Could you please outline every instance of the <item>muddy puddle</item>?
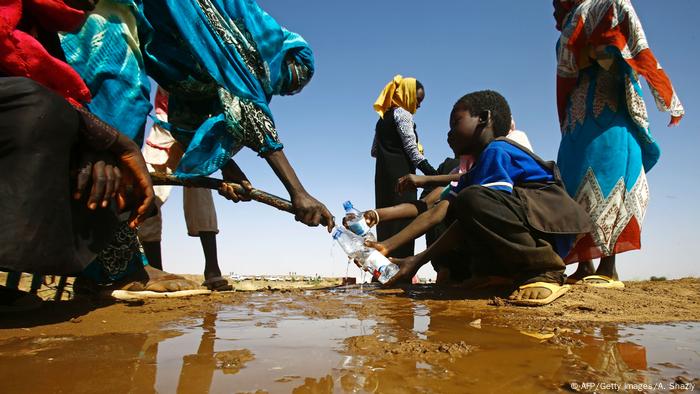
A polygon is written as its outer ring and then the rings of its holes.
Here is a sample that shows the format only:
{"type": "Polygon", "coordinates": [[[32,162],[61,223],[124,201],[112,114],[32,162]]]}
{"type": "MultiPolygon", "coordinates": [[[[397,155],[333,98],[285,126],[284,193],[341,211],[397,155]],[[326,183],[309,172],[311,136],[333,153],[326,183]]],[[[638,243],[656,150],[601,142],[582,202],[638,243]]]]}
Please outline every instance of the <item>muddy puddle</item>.
{"type": "Polygon", "coordinates": [[[700,323],[677,323],[661,325],[634,325],[614,324],[561,326],[556,324],[518,325],[494,311],[469,309],[467,304],[412,294],[399,296],[390,292],[354,288],[329,291],[268,292],[237,295],[234,303],[218,297],[215,307],[169,322],[159,329],[138,333],[112,333],[97,335],[35,336],[0,340],[0,386],[3,393],[67,392],[114,393],[220,393],[254,392],[287,393],[372,392],[392,393],[421,392],[492,393],[523,392],[687,392],[698,389],[700,373],[700,323]]]}

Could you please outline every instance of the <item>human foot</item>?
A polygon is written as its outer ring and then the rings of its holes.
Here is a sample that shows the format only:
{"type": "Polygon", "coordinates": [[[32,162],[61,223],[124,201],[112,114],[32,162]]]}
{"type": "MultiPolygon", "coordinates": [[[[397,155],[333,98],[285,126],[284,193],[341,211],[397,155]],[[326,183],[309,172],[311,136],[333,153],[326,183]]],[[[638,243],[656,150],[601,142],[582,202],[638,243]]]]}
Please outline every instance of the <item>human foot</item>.
{"type": "Polygon", "coordinates": [[[73,288],[76,294],[99,294],[105,292],[109,293],[116,290],[134,292],[142,291],[165,292],[177,292],[177,291],[198,289],[200,287],[194,282],[188,280],[181,276],[168,273],[147,265],[135,272],[111,284],[100,284],[85,276],[78,276],[73,284],[73,288]]]}
{"type": "Polygon", "coordinates": [[[587,276],[592,275],[596,272],[592,261],[590,260],[579,262],[576,271],[571,275],[567,277],[566,284],[573,284],[577,283],[587,276]]]}
{"type": "Polygon", "coordinates": [[[510,302],[516,305],[527,306],[539,306],[546,305],[552,302],[568,291],[570,287],[569,285],[563,285],[561,286],[555,283],[543,282],[536,282],[520,286],[507,298],[510,302]]]}
{"type": "Polygon", "coordinates": [[[145,278],[142,277],[141,282],[144,286],[144,290],[158,292],[171,292],[196,289],[199,287],[195,282],[188,280],[181,276],[168,273],[147,265],[144,268],[145,278]],[[142,281],[145,279],[145,283],[142,281]]]}
{"type": "Polygon", "coordinates": [[[228,291],[233,290],[233,286],[229,284],[227,280],[220,275],[216,276],[209,276],[208,278],[205,273],[205,281],[201,285],[207,288],[212,291],[228,291]]]}
{"type": "Polygon", "coordinates": [[[615,255],[611,256],[602,257],[598,268],[595,273],[587,276],[582,279],[582,282],[586,285],[594,287],[609,288],[615,288],[620,289],[625,287],[623,282],[619,281],[618,274],[616,270],[615,259],[615,255]]]}
{"type": "Polygon", "coordinates": [[[582,279],[583,284],[589,286],[593,287],[606,288],[612,288],[621,289],[625,287],[624,283],[615,278],[603,275],[591,275],[582,279]]]}
{"type": "Polygon", "coordinates": [[[590,275],[596,275],[610,278],[614,280],[618,280],[618,274],[616,270],[616,263],[615,265],[616,260],[614,255],[612,256],[608,256],[601,258],[600,263],[595,273],[591,273],[590,275]]]}

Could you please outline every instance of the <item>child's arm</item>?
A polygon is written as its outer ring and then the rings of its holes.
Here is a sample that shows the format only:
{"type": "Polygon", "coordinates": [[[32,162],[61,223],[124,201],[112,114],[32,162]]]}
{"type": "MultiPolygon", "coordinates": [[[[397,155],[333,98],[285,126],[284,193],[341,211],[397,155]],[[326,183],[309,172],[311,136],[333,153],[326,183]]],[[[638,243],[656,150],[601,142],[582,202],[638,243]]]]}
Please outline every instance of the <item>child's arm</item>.
{"type": "Polygon", "coordinates": [[[444,188],[440,187],[437,187],[426,196],[422,199],[426,204],[428,208],[430,208],[439,202],[444,188]]]}
{"type": "Polygon", "coordinates": [[[423,235],[433,227],[442,221],[445,217],[450,203],[447,201],[440,201],[437,205],[421,214],[406,227],[397,234],[386,240],[380,243],[376,243],[368,242],[367,245],[379,250],[384,254],[389,254],[394,250],[402,245],[423,235]]]}
{"type": "Polygon", "coordinates": [[[374,226],[380,221],[388,221],[400,219],[414,218],[423,212],[418,208],[423,202],[426,210],[432,208],[440,199],[443,189],[444,188],[437,188],[422,199],[417,201],[417,203],[404,203],[389,207],[366,211],[363,215],[367,223],[370,227],[374,226]]]}
{"type": "Polygon", "coordinates": [[[458,181],[460,177],[459,173],[453,174],[423,176],[411,174],[401,177],[398,181],[396,187],[396,191],[400,193],[405,191],[409,191],[421,188],[441,186],[445,186],[454,181],[458,181]]]}
{"type": "Polygon", "coordinates": [[[459,224],[455,221],[439,239],[420,254],[403,259],[392,259],[392,261],[398,264],[400,268],[397,274],[392,277],[384,286],[391,286],[400,282],[404,282],[411,279],[421,267],[434,258],[440,256],[456,247],[462,240],[464,236],[459,224]]]}
{"type": "Polygon", "coordinates": [[[394,206],[367,211],[363,214],[369,226],[374,226],[380,221],[384,222],[398,219],[413,218],[417,216],[420,213],[416,205],[408,203],[403,203],[394,206]]]}

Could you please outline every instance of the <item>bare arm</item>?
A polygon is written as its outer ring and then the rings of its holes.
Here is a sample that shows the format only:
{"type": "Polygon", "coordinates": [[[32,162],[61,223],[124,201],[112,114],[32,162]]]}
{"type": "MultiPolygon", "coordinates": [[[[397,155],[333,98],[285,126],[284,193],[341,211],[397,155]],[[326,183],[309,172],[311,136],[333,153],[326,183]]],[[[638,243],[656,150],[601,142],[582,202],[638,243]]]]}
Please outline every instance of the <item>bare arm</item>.
{"type": "Polygon", "coordinates": [[[453,174],[439,175],[420,175],[410,174],[402,177],[397,181],[396,190],[399,193],[414,190],[418,188],[445,186],[454,181],[459,181],[461,175],[457,173],[453,174]]]}
{"type": "Polygon", "coordinates": [[[389,253],[402,245],[423,235],[429,230],[443,220],[447,214],[450,202],[446,201],[441,201],[432,208],[421,214],[406,227],[402,231],[383,242],[382,243],[389,253]]]}
{"type": "Polygon", "coordinates": [[[444,188],[438,187],[437,187],[426,196],[422,199],[427,205],[429,209],[430,208],[439,202],[444,188]]]}
{"type": "Polygon", "coordinates": [[[424,176],[425,178],[423,185],[429,187],[446,186],[450,183],[454,181],[459,181],[461,174],[457,173],[453,174],[439,175],[428,176],[424,176]]]}
{"type": "MultiPolygon", "coordinates": [[[[384,208],[379,208],[372,211],[368,211],[363,214],[369,226],[374,226],[381,220],[382,222],[400,219],[415,218],[421,213],[415,204],[404,203],[393,206],[384,208]]],[[[425,203],[427,208],[433,207],[440,199],[443,189],[441,188],[437,188],[422,199],[425,203]]]]}
{"type": "Polygon", "coordinates": [[[404,203],[390,207],[376,209],[379,218],[382,222],[394,220],[399,219],[411,218],[415,218],[419,214],[418,210],[415,206],[411,204],[404,203]]]}
{"type": "Polygon", "coordinates": [[[415,256],[402,259],[393,259],[394,262],[398,264],[400,268],[399,272],[386,283],[385,286],[391,286],[404,281],[410,280],[421,267],[436,257],[442,255],[448,251],[454,249],[462,240],[464,236],[458,222],[454,222],[438,240],[421,253],[415,256]]]}

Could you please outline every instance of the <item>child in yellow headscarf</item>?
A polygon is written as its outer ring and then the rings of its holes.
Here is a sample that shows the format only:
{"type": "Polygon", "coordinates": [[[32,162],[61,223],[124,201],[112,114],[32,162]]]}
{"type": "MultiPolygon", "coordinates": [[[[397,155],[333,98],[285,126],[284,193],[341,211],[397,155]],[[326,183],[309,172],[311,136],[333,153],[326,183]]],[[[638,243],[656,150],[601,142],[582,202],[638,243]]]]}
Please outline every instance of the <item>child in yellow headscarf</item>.
{"type": "MultiPolygon", "coordinates": [[[[372,148],[372,156],[376,158],[375,183],[375,201],[377,209],[417,200],[416,190],[397,193],[396,188],[398,179],[406,175],[416,173],[416,168],[426,175],[436,175],[437,171],[433,168],[423,154],[423,150],[419,143],[413,117],[425,96],[424,86],[414,78],[405,78],[397,74],[384,88],[375,102],[373,107],[380,117],[376,125],[374,141],[372,148]]],[[[389,238],[403,229],[411,220],[399,220],[379,224],[377,230],[379,241],[389,238]]],[[[413,255],[413,242],[393,252],[391,257],[404,257],[413,255]]]]}

